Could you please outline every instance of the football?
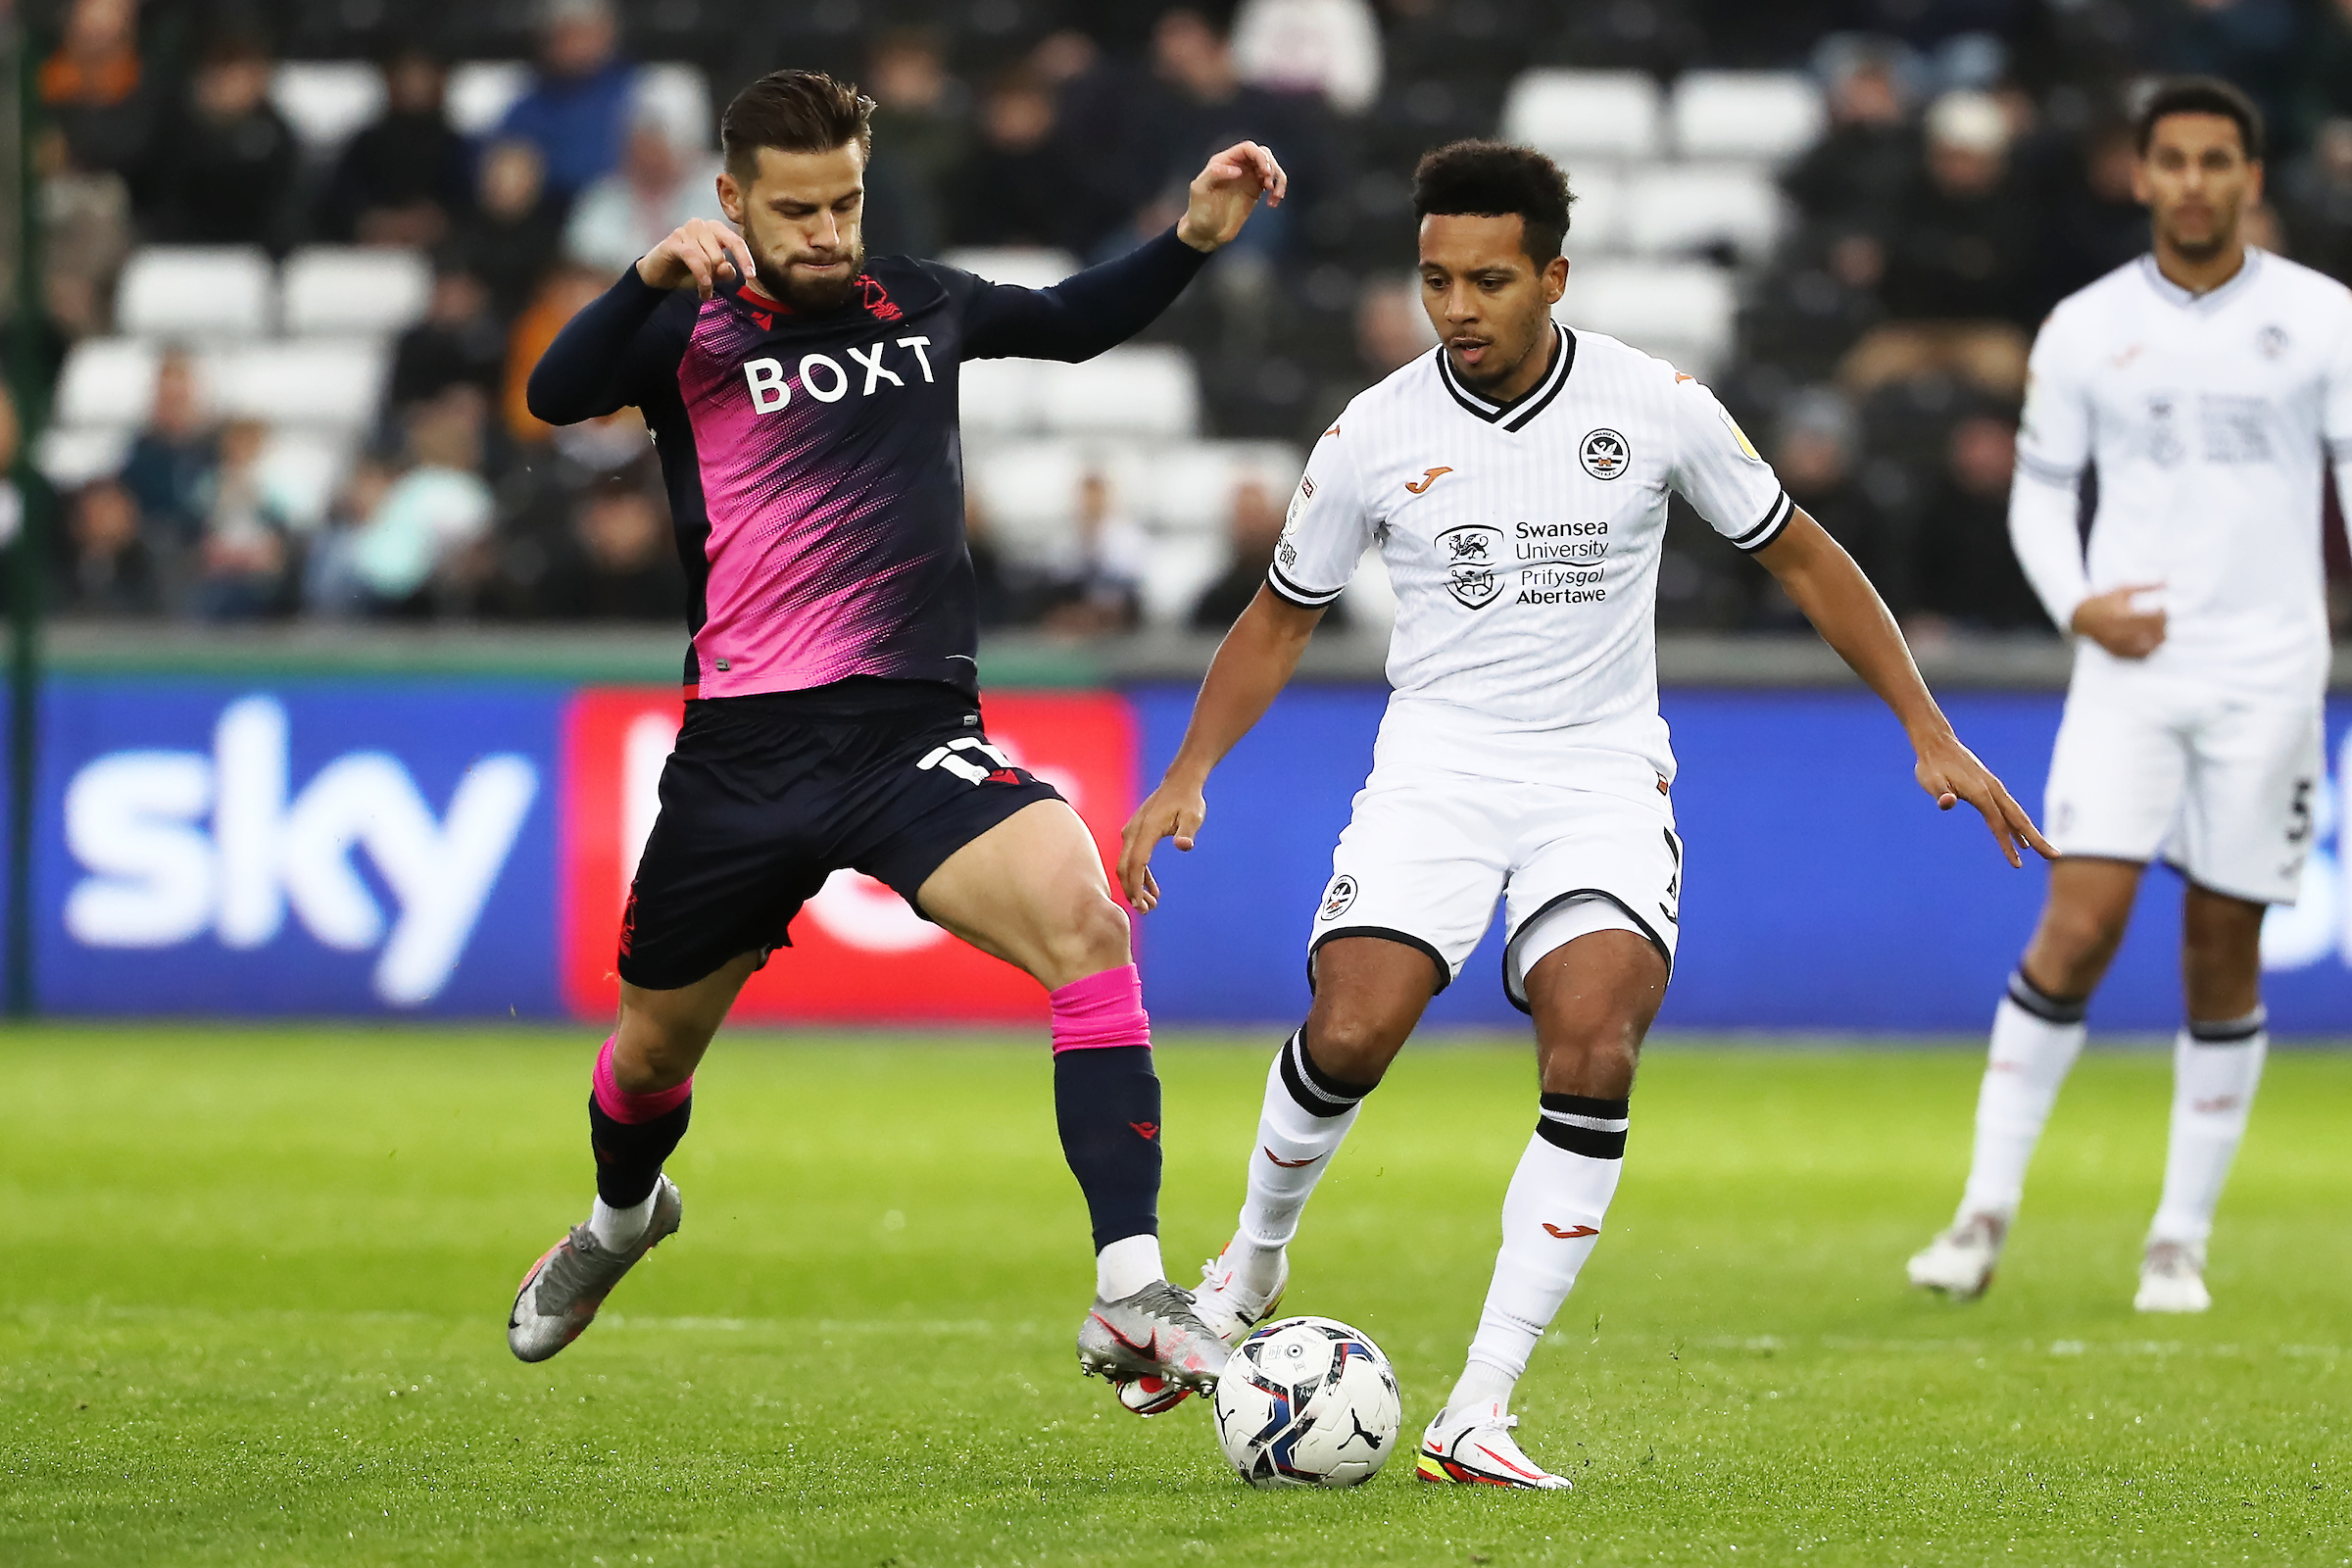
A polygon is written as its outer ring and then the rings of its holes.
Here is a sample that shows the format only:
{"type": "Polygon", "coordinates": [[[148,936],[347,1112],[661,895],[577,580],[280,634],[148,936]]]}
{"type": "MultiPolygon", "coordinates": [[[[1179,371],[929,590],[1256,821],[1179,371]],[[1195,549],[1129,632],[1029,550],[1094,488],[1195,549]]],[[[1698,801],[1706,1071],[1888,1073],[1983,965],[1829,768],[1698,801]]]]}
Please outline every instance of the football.
{"type": "Polygon", "coordinates": [[[1242,1479],[1256,1487],[1313,1486],[1335,1488],[1360,1485],[1377,1474],[1395,1447],[1401,1417],[1400,1396],[1389,1359],[1365,1334],[1332,1319],[1307,1316],[1285,1319],[1257,1329],[1235,1349],[1214,1390],[1214,1416],[1220,1446],[1242,1479]]]}

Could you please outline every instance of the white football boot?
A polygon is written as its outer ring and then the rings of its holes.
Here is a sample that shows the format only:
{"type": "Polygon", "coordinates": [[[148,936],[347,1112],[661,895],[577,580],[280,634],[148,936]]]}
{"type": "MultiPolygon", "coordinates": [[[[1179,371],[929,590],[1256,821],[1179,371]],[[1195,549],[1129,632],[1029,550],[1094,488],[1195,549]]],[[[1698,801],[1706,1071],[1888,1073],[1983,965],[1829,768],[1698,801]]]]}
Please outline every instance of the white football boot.
{"type": "Polygon", "coordinates": [[[2004,1244],[2009,1222],[2006,1217],[1989,1211],[1969,1215],[1936,1237],[1927,1248],[1909,1259],[1905,1271],[1912,1286],[1941,1293],[1958,1299],[1972,1299],[1982,1295],[1990,1283],[2004,1244]]]}
{"type": "Polygon", "coordinates": [[[510,1348],[518,1359],[532,1363],[550,1358],[575,1340],[592,1322],[607,1296],[628,1270],[662,1241],[680,1229],[683,1202],[676,1187],[664,1176],[658,1178],[654,1210],[643,1234],[633,1246],[616,1251],[604,1247],[587,1224],[576,1225],[530,1267],[516,1293],[508,1327],[510,1348]]]}
{"type": "Polygon", "coordinates": [[[1262,1298],[1241,1286],[1230,1247],[1202,1265],[1202,1283],[1193,1294],[1195,1311],[1207,1326],[1230,1346],[1237,1347],[1255,1326],[1272,1317],[1286,1293],[1291,1271],[1286,1251],[1279,1253],[1274,1285],[1262,1298]]]}
{"type": "Polygon", "coordinates": [[[2204,1260],[2202,1248],[2176,1241],[2150,1241],[2145,1250],[2133,1305],[2139,1312],[2201,1313],[2211,1308],[2211,1296],[2202,1279],[2204,1260]]]}
{"type": "Polygon", "coordinates": [[[1571,1490],[1570,1479],[1544,1471],[1527,1456],[1510,1434],[1519,1421],[1494,1402],[1451,1418],[1444,1411],[1427,1428],[1418,1452],[1417,1473],[1423,1481],[1444,1484],[1481,1485],[1525,1490],[1571,1490]]]}
{"type": "MultiPolygon", "coordinates": [[[[1081,1372],[1109,1379],[1115,1386],[1154,1379],[1188,1392],[1204,1393],[1213,1389],[1228,1357],[1228,1347],[1202,1324],[1193,1310],[1190,1295],[1162,1280],[1114,1302],[1098,1298],[1076,1336],[1081,1372]]],[[[1181,1401],[1161,1392],[1149,1396],[1157,1409],[1127,1406],[1149,1415],[1181,1401]]],[[[1123,1389],[1120,1402],[1128,1404],[1123,1389]]]]}

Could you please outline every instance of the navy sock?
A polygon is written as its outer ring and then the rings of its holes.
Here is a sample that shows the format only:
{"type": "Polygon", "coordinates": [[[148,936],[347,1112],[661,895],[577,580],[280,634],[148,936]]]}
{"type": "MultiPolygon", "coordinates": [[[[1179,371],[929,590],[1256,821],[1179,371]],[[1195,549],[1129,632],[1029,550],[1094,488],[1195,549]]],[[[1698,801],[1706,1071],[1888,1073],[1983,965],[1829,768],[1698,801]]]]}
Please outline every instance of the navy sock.
{"type": "Polygon", "coordinates": [[[1086,1198],[1097,1250],[1128,1237],[1156,1233],[1156,1205],[1161,1174],[1160,1089],[1149,1045],[1067,1050],[1054,1055],[1054,1094],[1057,1125],[1066,1159],[1086,1198]]]}
{"type": "Polygon", "coordinates": [[[609,1115],[592,1093],[589,1109],[598,1197],[612,1208],[631,1208],[643,1202],[654,1190],[663,1164],[687,1132],[692,1102],[691,1094],[668,1111],[644,1122],[624,1123],[609,1115]]]}

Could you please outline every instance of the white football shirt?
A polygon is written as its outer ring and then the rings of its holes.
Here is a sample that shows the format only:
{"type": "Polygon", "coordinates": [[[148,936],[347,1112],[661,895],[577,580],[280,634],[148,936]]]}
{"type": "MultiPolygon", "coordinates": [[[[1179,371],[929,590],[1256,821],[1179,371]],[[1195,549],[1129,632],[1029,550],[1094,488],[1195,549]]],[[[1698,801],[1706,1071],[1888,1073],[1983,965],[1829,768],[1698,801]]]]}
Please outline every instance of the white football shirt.
{"type": "Polygon", "coordinates": [[[1387,670],[1395,693],[1383,730],[1383,757],[1407,746],[1474,746],[1450,764],[1509,776],[1542,776],[1562,750],[1629,753],[1668,779],[1674,768],[1657,704],[1654,596],[1670,492],[1680,493],[1723,535],[1749,552],[1778,539],[1792,512],[1778,479],[1703,384],[1607,335],[1557,328],[1556,352],[1544,380],[1509,405],[1497,405],[1461,384],[1439,348],[1358,395],[1317,444],[1294,498],[1269,579],[1273,592],[1301,608],[1328,605],[1344,590],[1365,549],[1377,542],[1398,601],[1387,670]]]}
{"type": "Polygon", "coordinates": [[[2254,248],[2231,280],[2199,296],[2171,283],[2146,255],[2062,301],[2041,327],[2033,350],[2011,521],[2021,558],[2054,619],[2064,627],[2082,597],[2126,585],[2161,582],[2167,640],[2145,661],[2119,661],[2085,638],[2077,651],[2082,662],[2283,697],[2314,698],[2325,688],[2329,643],[2321,537],[2323,464],[2352,458],[2352,290],[2319,272],[2254,248]],[[2099,495],[2085,558],[2077,551],[2073,496],[2084,466],[2095,465],[2099,495]]]}

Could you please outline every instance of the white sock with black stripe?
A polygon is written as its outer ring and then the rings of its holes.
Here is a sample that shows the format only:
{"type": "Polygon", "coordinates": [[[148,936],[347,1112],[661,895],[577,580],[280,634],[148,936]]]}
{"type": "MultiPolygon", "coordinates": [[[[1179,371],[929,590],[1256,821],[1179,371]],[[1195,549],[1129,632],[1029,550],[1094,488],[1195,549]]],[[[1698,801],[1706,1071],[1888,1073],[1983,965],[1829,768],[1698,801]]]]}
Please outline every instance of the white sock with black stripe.
{"type": "Polygon", "coordinates": [[[1464,1371],[1447,1399],[1446,1415],[1491,1404],[1506,1410],[1514,1386],[1594,1248],[1622,1171],[1629,1117],[1629,1101],[1545,1093],[1537,1129],[1521,1158],[1503,1200],[1501,1249],[1464,1371]]]}
{"type": "Polygon", "coordinates": [[[2267,1056],[2267,1011],[2259,1007],[2243,1018],[2218,1022],[2191,1021],[2176,1040],[2175,1089],[2162,1200],[2150,1231],[2150,1241],[2176,1241],[2201,1249],[2210,1237],[2214,1213],[2248,1122],[2252,1102],[2267,1056]]]}
{"type": "Polygon", "coordinates": [[[1304,1048],[1303,1026],[1285,1042],[1269,1070],[1255,1146],[1250,1158],[1247,1195],[1230,1251],[1241,1287],[1261,1296],[1273,1288],[1281,1254],[1296,1233],[1306,1200],[1355,1120],[1362,1099],[1373,1087],[1337,1080],[1317,1067],[1304,1048]]]}
{"type": "Polygon", "coordinates": [[[1978,1213],[1996,1214],[2006,1223],[2020,1203],[2026,1171],[2058,1094],[2086,1038],[2086,999],[2054,998],[2035,987],[2021,970],[2013,972],[1992,1025],[1987,1064],[1981,1085],[1970,1174],[1954,1221],[1959,1223],[1978,1213]]]}

